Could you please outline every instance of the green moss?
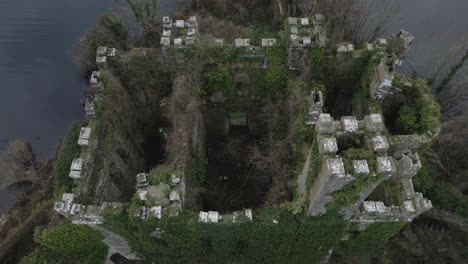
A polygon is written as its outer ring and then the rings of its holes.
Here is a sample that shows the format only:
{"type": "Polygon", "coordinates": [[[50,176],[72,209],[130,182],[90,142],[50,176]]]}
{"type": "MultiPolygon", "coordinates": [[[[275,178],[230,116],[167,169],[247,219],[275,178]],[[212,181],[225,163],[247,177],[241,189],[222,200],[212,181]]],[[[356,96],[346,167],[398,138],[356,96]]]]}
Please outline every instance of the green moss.
{"type": "Polygon", "coordinates": [[[405,222],[390,222],[388,223],[376,223],[371,225],[365,230],[361,232],[355,233],[351,235],[350,240],[341,242],[335,251],[337,255],[341,256],[350,257],[355,257],[362,258],[359,264],[366,260],[368,260],[376,253],[378,249],[382,248],[386,242],[399,232],[405,225],[405,222]]]}
{"type": "Polygon", "coordinates": [[[219,64],[226,64],[234,62],[237,58],[239,54],[239,49],[237,49],[230,47],[213,47],[215,48],[211,48],[210,53],[211,53],[211,57],[214,63],[219,64]]]}
{"type": "Polygon", "coordinates": [[[252,90],[254,96],[259,98],[272,97],[278,96],[286,93],[288,90],[289,73],[286,67],[272,65],[265,70],[257,70],[254,83],[253,92],[252,90]]]}
{"type": "Polygon", "coordinates": [[[165,183],[169,184],[171,179],[172,174],[173,175],[180,175],[178,172],[169,165],[160,165],[151,170],[148,177],[149,179],[149,183],[152,185],[156,185],[160,183],[165,183]]]}
{"type": "Polygon", "coordinates": [[[454,186],[445,181],[446,177],[444,173],[436,166],[423,157],[422,160],[422,167],[418,173],[413,179],[415,190],[421,192],[429,199],[430,199],[435,206],[458,214],[464,217],[468,217],[468,199],[461,193],[456,190],[454,186]]]}
{"type": "Polygon", "coordinates": [[[429,88],[425,82],[421,80],[416,80],[410,79],[399,74],[395,74],[394,86],[399,87],[402,91],[385,99],[383,105],[383,110],[387,126],[393,134],[403,134],[424,133],[434,126],[434,120],[439,120],[441,116],[440,112],[440,108],[435,99],[431,94],[429,88]],[[411,82],[411,86],[404,85],[411,82]]]}
{"type": "Polygon", "coordinates": [[[358,201],[360,197],[360,193],[368,188],[373,184],[377,183],[381,180],[381,176],[358,176],[354,181],[344,187],[340,190],[332,193],[333,200],[326,205],[327,209],[334,209],[336,210],[347,207],[358,201]]]}
{"type": "Polygon", "coordinates": [[[40,244],[33,253],[22,260],[22,263],[28,264],[45,263],[104,263],[105,258],[108,250],[102,240],[103,236],[97,231],[95,231],[86,226],[70,224],[62,224],[52,228],[46,229],[41,232],[37,229],[35,235],[35,241],[40,244]]]}
{"type": "Polygon", "coordinates": [[[366,149],[358,148],[360,149],[354,148],[350,148],[343,152],[341,156],[344,158],[344,164],[346,172],[352,174],[354,173],[354,170],[352,162],[354,160],[367,160],[369,169],[371,171],[375,171],[376,167],[376,159],[374,154],[370,150],[366,149]]]}
{"type": "Polygon", "coordinates": [[[163,263],[191,263],[195,262],[214,263],[232,262],[237,263],[317,263],[327,253],[329,249],[335,246],[343,235],[348,223],[335,213],[329,213],[323,216],[313,218],[300,215],[294,216],[284,211],[272,209],[254,212],[254,222],[231,224],[201,224],[197,222],[197,215],[190,212],[184,212],[181,216],[159,220],[153,219],[132,224],[128,222],[126,213],[105,217],[105,227],[112,230],[128,239],[133,249],[147,259],[157,259],[163,263]],[[149,236],[157,227],[164,231],[160,240],[149,236]],[[273,224],[273,219],[277,220],[279,224],[273,224]]]}
{"type": "Polygon", "coordinates": [[[201,96],[210,96],[217,92],[223,92],[226,96],[230,96],[234,95],[234,88],[235,88],[233,72],[229,67],[219,66],[214,66],[204,70],[203,75],[203,83],[201,92],[201,96]]]}
{"type": "Polygon", "coordinates": [[[194,180],[196,184],[196,186],[201,187],[203,187],[205,183],[207,174],[207,161],[203,159],[195,158],[189,162],[189,163],[186,170],[186,174],[190,177],[190,179],[194,180]]]}
{"type": "Polygon", "coordinates": [[[57,158],[55,162],[55,185],[54,192],[56,196],[60,195],[62,193],[66,192],[70,192],[73,184],[73,180],[69,177],[70,167],[73,159],[80,157],[81,150],[81,146],[77,144],[81,128],[86,125],[85,120],[79,120],[72,124],[69,129],[66,135],[59,152],[57,158]]]}

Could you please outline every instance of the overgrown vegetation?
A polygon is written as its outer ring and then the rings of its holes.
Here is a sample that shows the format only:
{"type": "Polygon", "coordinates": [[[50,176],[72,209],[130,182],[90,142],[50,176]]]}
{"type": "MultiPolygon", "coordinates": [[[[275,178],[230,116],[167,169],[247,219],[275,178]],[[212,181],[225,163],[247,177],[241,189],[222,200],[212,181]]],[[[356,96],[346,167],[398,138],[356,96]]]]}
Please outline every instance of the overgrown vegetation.
{"type": "Polygon", "coordinates": [[[432,201],[435,206],[450,211],[454,212],[464,217],[468,217],[468,199],[462,194],[457,191],[456,190],[453,185],[445,181],[445,177],[443,172],[439,170],[436,166],[423,157],[422,162],[422,167],[418,173],[413,179],[415,188],[418,192],[422,192],[426,197],[432,201]]]}
{"type": "Polygon", "coordinates": [[[168,165],[159,165],[151,170],[148,177],[149,179],[149,184],[153,185],[157,185],[160,183],[164,183],[169,184],[171,179],[172,174],[173,175],[178,175],[178,173],[172,166],[168,165]]]}
{"type": "Polygon", "coordinates": [[[423,80],[410,80],[399,74],[396,74],[393,84],[402,90],[394,95],[386,97],[382,105],[385,118],[386,124],[390,131],[395,134],[403,134],[422,133],[428,130],[432,127],[434,119],[440,119],[440,108],[433,97],[430,94],[429,88],[423,80]],[[412,83],[410,86],[406,85],[406,81],[412,83]]]}
{"type": "Polygon", "coordinates": [[[368,164],[369,169],[371,172],[375,171],[376,167],[376,159],[374,154],[370,150],[362,148],[349,148],[343,152],[341,156],[344,158],[344,163],[345,171],[350,174],[354,174],[354,170],[352,162],[354,160],[366,160],[368,164]]]}
{"type": "Polygon", "coordinates": [[[186,170],[187,175],[191,177],[191,179],[195,181],[197,187],[203,187],[206,181],[207,171],[207,161],[202,159],[196,158],[195,158],[190,161],[186,170]]]}
{"type": "Polygon", "coordinates": [[[339,240],[343,235],[348,223],[335,213],[329,213],[321,217],[312,218],[299,215],[295,216],[280,210],[265,210],[260,212],[254,212],[254,222],[230,224],[201,224],[196,221],[197,215],[187,212],[176,218],[151,219],[147,221],[138,221],[133,224],[129,223],[128,217],[134,217],[123,212],[118,215],[111,215],[105,219],[105,226],[127,238],[134,249],[147,259],[157,259],[163,263],[216,263],[225,262],[248,263],[317,263],[339,240]],[[159,239],[150,235],[157,227],[162,232],[159,239]],[[273,219],[278,220],[277,224],[273,223],[273,219]]]}
{"type": "Polygon", "coordinates": [[[103,263],[107,253],[107,248],[103,241],[103,237],[100,233],[85,226],[67,223],[45,229],[36,229],[34,241],[40,245],[33,253],[22,260],[23,264],[37,264],[56,263],[85,264],[103,263]]]}
{"type": "Polygon", "coordinates": [[[203,75],[203,83],[201,92],[201,96],[210,96],[217,92],[223,92],[224,95],[228,97],[234,95],[235,91],[235,86],[233,72],[229,67],[217,65],[217,66],[210,67],[204,70],[203,75]]]}
{"type": "Polygon", "coordinates": [[[336,210],[347,207],[358,201],[360,197],[360,193],[368,188],[373,184],[377,183],[381,180],[381,176],[358,176],[355,180],[338,191],[332,193],[333,200],[325,206],[329,209],[336,209],[336,210]]]}
{"type": "Polygon", "coordinates": [[[348,241],[342,241],[336,249],[336,254],[340,257],[358,257],[358,263],[369,263],[372,256],[376,253],[378,249],[382,248],[386,242],[401,230],[405,226],[406,222],[391,222],[387,223],[375,223],[371,225],[364,231],[353,233],[348,241]]]}
{"type": "Polygon", "coordinates": [[[72,124],[69,129],[64,139],[56,161],[55,162],[55,186],[54,191],[55,195],[59,195],[65,192],[70,192],[73,184],[73,180],[69,177],[70,165],[74,158],[79,158],[81,151],[81,147],[77,144],[81,128],[81,127],[85,125],[85,120],[79,120],[72,124]]]}

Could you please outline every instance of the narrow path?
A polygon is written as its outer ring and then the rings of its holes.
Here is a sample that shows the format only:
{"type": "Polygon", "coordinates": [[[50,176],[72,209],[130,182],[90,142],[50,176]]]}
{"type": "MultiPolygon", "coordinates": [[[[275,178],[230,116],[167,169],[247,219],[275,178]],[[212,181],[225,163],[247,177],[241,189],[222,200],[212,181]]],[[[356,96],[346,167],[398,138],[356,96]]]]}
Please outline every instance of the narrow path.
{"type": "Polygon", "coordinates": [[[298,179],[298,184],[297,191],[300,196],[305,198],[306,190],[306,183],[307,177],[309,173],[310,163],[312,151],[312,146],[311,146],[308,153],[308,156],[304,164],[302,172],[299,176],[298,179]]]}

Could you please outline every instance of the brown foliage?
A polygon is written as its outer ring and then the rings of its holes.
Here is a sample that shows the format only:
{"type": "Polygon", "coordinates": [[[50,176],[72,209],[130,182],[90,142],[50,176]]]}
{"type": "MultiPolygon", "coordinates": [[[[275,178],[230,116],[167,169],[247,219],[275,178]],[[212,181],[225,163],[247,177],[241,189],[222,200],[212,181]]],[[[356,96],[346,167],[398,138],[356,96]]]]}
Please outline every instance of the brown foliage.
{"type": "Polygon", "coordinates": [[[252,164],[257,171],[262,175],[269,178],[271,183],[270,187],[265,199],[265,206],[277,205],[288,199],[291,193],[290,182],[294,180],[294,176],[292,149],[293,139],[296,133],[294,124],[298,114],[304,105],[306,96],[297,88],[286,98],[277,102],[272,101],[266,104],[263,111],[263,118],[266,122],[268,133],[261,141],[251,148],[249,157],[252,164]]]}

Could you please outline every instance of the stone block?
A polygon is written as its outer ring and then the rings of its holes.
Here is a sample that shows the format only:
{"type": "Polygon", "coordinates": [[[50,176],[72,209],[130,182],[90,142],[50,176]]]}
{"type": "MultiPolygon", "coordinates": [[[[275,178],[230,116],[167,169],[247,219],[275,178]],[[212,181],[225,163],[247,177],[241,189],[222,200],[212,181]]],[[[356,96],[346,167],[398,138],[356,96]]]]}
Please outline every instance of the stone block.
{"type": "Polygon", "coordinates": [[[208,214],[208,221],[212,223],[218,223],[219,219],[219,213],[216,211],[209,211],[208,214]]]}
{"type": "Polygon", "coordinates": [[[327,155],[336,154],[337,150],[338,152],[338,147],[336,138],[332,137],[333,138],[320,138],[319,143],[319,153],[323,155],[327,155]]]}
{"type": "Polygon", "coordinates": [[[389,145],[386,137],[384,136],[374,136],[376,137],[372,137],[370,142],[371,150],[376,153],[385,153],[389,149],[389,145]]]}
{"type": "Polygon", "coordinates": [[[329,115],[331,114],[320,114],[317,124],[318,133],[321,134],[332,134],[334,131],[335,133],[335,124],[333,118],[329,115]]]}
{"type": "Polygon", "coordinates": [[[108,51],[107,56],[112,57],[114,57],[116,54],[116,49],[114,48],[108,48],[108,51]]]}
{"type": "Polygon", "coordinates": [[[370,172],[368,165],[367,160],[354,160],[352,161],[353,165],[354,173],[356,175],[362,175],[369,174],[370,172]]]}
{"type": "Polygon", "coordinates": [[[291,35],[290,36],[291,44],[294,48],[295,47],[299,46],[299,39],[298,35],[293,34],[291,35]]]}
{"type": "Polygon", "coordinates": [[[146,206],[142,206],[141,208],[140,215],[139,214],[140,219],[145,220],[146,220],[148,215],[148,211],[146,206]]]}
{"type": "Polygon", "coordinates": [[[192,29],[188,29],[187,32],[187,36],[190,37],[194,37],[196,33],[196,29],[194,28],[190,28],[192,29]]]}
{"type": "Polygon", "coordinates": [[[290,28],[291,34],[297,35],[298,33],[298,28],[295,26],[293,26],[290,28]]]}
{"type": "Polygon", "coordinates": [[[382,116],[381,114],[370,114],[364,118],[364,122],[366,130],[370,132],[382,132],[385,128],[385,127],[382,116]]]}
{"type": "Polygon", "coordinates": [[[235,39],[235,47],[240,48],[238,47],[243,47],[243,39],[235,39]]]}
{"type": "Polygon", "coordinates": [[[329,158],[331,159],[326,159],[325,162],[328,175],[328,176],[333,177],[341,178],[346,176],[345,174],[345,170],[343,162],[341,158],[329,158]]]}
{"type": "Polygon", "coordinates": [[[90,80],[91,87],[95,88],[99,88],[101,86],[100,79],[100,72],[98,71],[93,71],[91,75],[90,80]]]}
{"type": "Polygon", "coordinates": [[[64,208],[64,202],[60,201],[59,202],[55,202],[54,205],[54,210],[58,212],[62,212],[64,208]]]}
{"type": "Polygon", "coordinates": [[[208,212],[200,211],[199,214],[198,222],[207,223],[208,221],[208,212]]]}
{"type": "Polygon", "coordinates": [[[139,196],[140,201],[146,201],[148,196],[148,192],[147,190],[139,189],[137,192],[138,198],[139,196]]]}
{"type": "Polygon", "coordinates": [[[354,45],[353,44],[349,44],[345,47],[347,47],[347,52],[353,52],[354,50],[354,45]]]}
{"type": "Polygon", "coordinates": [[[268,47],[275,46],[277,41],[275,38],[268,38],[266,39],[262,39],[262,47],[268,47]]]}
{"type": "Polygon", "coordinates": [[[369,43],[366,44],[366,49],[370,51],[372,51],[374,49],[373,44],[369,43]]]}
{"type": "Polygon", "coordinates": [[[69,176],[70,178],[75,179],[79,179],[81,176],[81,171],[70,171],[69,176]]]}
{"type": "Polygon", "coordinates": [[[175,38],[174,41],[174,46],[177,48],[181,48],[183,43],[182,42],[182,38],[175,38]]]}
{"type": "Polygon", "coordinates": [[[169,47],[171,42],[171,39],[168,37],[162,37],[160,43],[161,46],[165,47],[169,47]]]}
{"type": "Polygon", "coordinates": [[[380,38],[377,40],[377,44],[382,47],[388,46],[387,45],[388,43],[386,39],[384,38],[380,38]]]}
{"type": "Polygon", "coordinates": [[[154,206],[150,208],[150,216],[157,217],[155,218],[161,219],[162,217],[162,207],[160,206],[154,206]]]}
{"type": "Polygon", "coordinates": [[[188,45],[193,45],[195,42],[195,37],[186,37],[185,40],[185,44],[188,45]]]}
{"type": "Polygon", "coordinates": [[[189,20],[188,21],[188,27],[191,28],[197,28],[198,26],[198,24],[196,16],[190,16],[189,20]]]}
{"type": "Polygon", "coordinates": [[[74,158],[76,159],[73,159],[70,170],[75,171],[81,171],[82,169],[83,163],[83,159],[79,158],[74,158]]]}
{"type": "Polygon", "coordinates": [[[325,47],[326,41],[327,39],[325,34],[323,33],[319,33],[317,38],[316,39],[316,44],[320,47],[325,47]]]}
{"type": "Polygon", "coordinates": [[[415,38],[412,34],[407,31],[402,29],[398,34],[397,36],[402,39],[404,40],[406,46],[412,45],[411,44],[415,38]]]}
{"type": "Polygon", "coordinates": [[[181,183],[181,177],[177,175],[171,175],[171,181],[173,185],[176,185],[181,183]]]}
{"type": "Polygon", "coordinates": [[[396,168],[394,163],[393,158],[389,157],[377,157],[377,173],[385,177],[385,178],[389,177],[394,176],[396,172],[396,168]]]}
{"type": "Polygon", "coordinates": [[[364,201],[362,204],[362,208],[363,212],[372,213],[377,211],[377,209],[374,201],[364,201]]]}
{"type": "Polygon", "coordinates": [[[107,59],[107,57],[105,56],[100,56],[102,57],[97,57],[96,59],[96,63],[98,64],[102,64],[106,63],[107,59]]]}
{"type": "Polygon", "coordinates": [[[185,23],[184,20],[176,20],[176,27],[179,28],[184,28],[185,27],[185,23]]]}
{"type": "Polygon", "coordinates": [[[384,213],[388,210],[387,209],[383,202],[377,201],[376,203],[375,201],[375,206],[377,214],[378,213],[384,213]]]}
{"type": "Polygon", "coordinates": [[[343,116],[341,119],[341,125],[344,131],[344,132],[351,133],[357,132],[359,128],[358,122],[355,116],[343,116]]]}
{"type": "Polygon", "coordinates": [[[64,193],[62,196],[62,200],[60,201],[64,203],[63,204],[62,212],[66,213],[70,211],[71,210],[74,198],[74,194],[72,193],[64,193]]]}
{"type": "Polygon", "coordinates": [[[306,18],[302,18],[300,19],[301,23],[301,26],[309,26],[309,18],[305,17],[306,18]]]}
{"type": "Polygon", "coordinates": [[[401,158],[396,161],[397,171],[398,169],[398,175],[401,177],[410,178],[414,177],[422,166],[420,161],[419,156],[416,152],[415,154],[409,154],[407,155],[403,154],[401,158]]]}
{"type": "Polygon", "coordinates": [[[302,44],[305,46],[311,46],[312,44],[312,42],[311,37],[303,37],[302,40],[302,44]]]}
{"type": "Polygon", "coordinates": [[[97,48],[96,55],[98,57],[106,56],[107,54],[107,47],[103,46],[101,46],[97,48]]]}
{"type": "Polygon", "coordinates": [[[90,116],[94,116],[95,115],[94,102],[92,99],[92,98],[87,97],[85,103],[85,111],[86,115],[90,116]]]}
{"type": "Polygon", "coordinates": [[[148,175],[145,173],[138,173],[136,177],[137,185],[139,188],[148,186],[149,182],[148,181],[148,175]]]}
{"type": "Polygon", "coordinates": [[[253,219],[252,210],[250,209],[245,209],[244,212],[245,215],[249,221],[252,221],[253,219]]]}
{"type": "Polygon", "coordinates": [[[171,30],[169,29],[165,30],[163,30],[162,36],[165,37],[170,37],[171,35],[171,30]]]}
{"type": "Polygon", "coordinates": [[[295,17],[288,17],[288,24],[292,26],[293,25],[297,25],[298,23],[297,18],[295,17]]]}
{"type": "Polygon", "coordinates": [[[221,47],[224,45],[224,40],[219,38],[218,38],[216,39],[215,40],[215,45],[221,47]]]}
{"type": "Polygon", "coordinates": [[[166,16],[164,16],[162,21],[163,23],[163,28],[166,29],[170,29],[172,26],[173,21],[172,20],[170,17],[166,16]]]}
{"type": "Polygon", "coordinates": [[[403,202],[403,207],[406,212],[415,212],[416,210],[416,209],[414,205],[413,201],[408,200],[403,202]]]}
{"type": "Polygon", "coordinates": [[[171,191],[171,192],[169,196],[170,201],[172,202],[176,202],[180,201],[180,192],[176,190],[175,190],[171,191]]]}
{"type": "Polygon", "coordinates": [[[91,128],[87,127],[82,127],[80,131],[78,142],[79,145],[82,146],[87,146],[89,143],[90,136],[91,132],[91,128]]]}
{"type": "Polygon", "coordinates": [[[342,44],[338,44],[337,49],[337,53],[344,53],[348,52],[347,46],[342,44]]]}

